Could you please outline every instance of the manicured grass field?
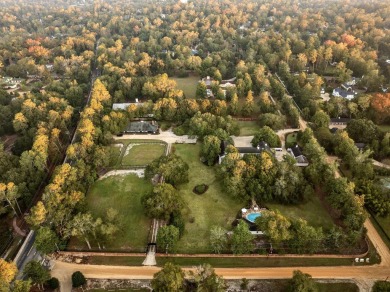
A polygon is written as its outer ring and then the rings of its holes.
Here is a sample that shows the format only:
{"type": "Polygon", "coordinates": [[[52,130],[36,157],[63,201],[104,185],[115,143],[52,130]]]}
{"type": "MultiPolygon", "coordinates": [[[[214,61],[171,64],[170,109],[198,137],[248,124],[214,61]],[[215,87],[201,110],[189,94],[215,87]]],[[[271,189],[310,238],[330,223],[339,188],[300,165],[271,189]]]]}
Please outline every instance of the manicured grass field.
{"type": "Polygon", "coordinates": [[[200,79],[198,76],[188,76],[190,77],[180,78],[176,77],[172,78],[169,78],[175,80],[177,84],[177,89],[178,89],[182,90],[187,98],[195,98],[197,85],[200,79]]]}
{"type": "Polygon", "coordinates": [[[113,249],[119,250],[124,249],[131,251],[143,252],[147,243],[147,238],[151,220],[144,215],[143,208],[141,204],[141,197],[152,190],[152,185],[144,179],[132,174],[124,176],[113,176],[100,180],[95,183],[86,197],[87,203],[87,208],[95,217],[104,217],[108,208],[113,208],[119,211],[121,225],[119,230],[108,242],[105,246],[108,250],[113,249]]]}
{"type": "MultiPolygon", "coordinates": [[[[136,144],[129,150],[127,155],[124,155],[122,159],[121,164],[125,166],[137,166],[142,165],[140,166],[146,165],[150,163],[157,158],[163,155],[165,152],[166,144],[152,144],[142,143],[140,144],[136,144]]],[[[130,143],[128,147],[132,145],[130,143]]]]}
{"type": "Polygon", "coordinates": [[[286,143],[289,144],[295,144],[297,141],[297,134],[295,133],[291,133],[287,135],[286,138],[286,143]]]}
{"type": "Polygon", "coordinates": [[[273,210],[277,209],[285,216],[292,219],[297,219],[301,218],[307,220],[308,224],[317,227],[330,228],[334,225],[332,218],[324,208],[321,203],[319,198],[315,195],[309,200],[305,204],[293,205],[286,205],[271,203],[266,204],[268,208],[273,210]]]}
{"type": "Polygon", "coordinates": [[[208,242],[210,230],[212,226],[217,225],[227,229],[231,229],[231,225],[237,213],[243,205],[234,200],[223,191],[219,182],[216,177],[214,168],[205,165],[199,161],[200,145],[175,144],[176,154],[182,157],[189,165],[189,183],[179,186],[178,189],[187,204],[184,213],[186,222],[185,229],[185,233],[178,244],[178,253],[203,253],[211,251],[208,242]],[[204,183],[209,185],[209,189],[202,195],[198,195],[192,192],[193,189],[196,185],[204,183]],[[192,217],[194,222],[190,223],[192,217]]]}
{"type": "Polygon", "coordinates": [[[240,129],[240,136],[250,136],[254,135],[258,132],[260,128],[256,121],[237,121],[237,123],[240,129]]]}

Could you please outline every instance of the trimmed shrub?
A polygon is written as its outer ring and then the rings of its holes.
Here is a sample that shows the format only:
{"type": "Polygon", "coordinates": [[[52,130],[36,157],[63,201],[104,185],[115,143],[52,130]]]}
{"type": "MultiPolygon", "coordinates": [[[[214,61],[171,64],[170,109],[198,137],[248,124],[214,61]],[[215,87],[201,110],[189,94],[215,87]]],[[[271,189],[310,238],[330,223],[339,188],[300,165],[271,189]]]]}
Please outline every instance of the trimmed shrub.
{"type": "Polygon", "coordinates": [[[86,284],[86,280],[84,276],[80,271],[77,271],[72,274],[72,286],[75,288],[79,287],[85,284],[86,284]]]}
{"type": "Polygon", "coordinates": [[[60,285],[59,280],[57,278],[53,277],[46,282],[46,283],[49,288],[55,290],[53,289],[58,289],[60,285]]]}
{"type": "Polygon", "coordinates": [[[200,184],[200,185],[195,186],[193,190],[193,192],[199,195],[200,195],[206,192],[208,189],[209,188],[208,185],[204,184],[200,184]]]}

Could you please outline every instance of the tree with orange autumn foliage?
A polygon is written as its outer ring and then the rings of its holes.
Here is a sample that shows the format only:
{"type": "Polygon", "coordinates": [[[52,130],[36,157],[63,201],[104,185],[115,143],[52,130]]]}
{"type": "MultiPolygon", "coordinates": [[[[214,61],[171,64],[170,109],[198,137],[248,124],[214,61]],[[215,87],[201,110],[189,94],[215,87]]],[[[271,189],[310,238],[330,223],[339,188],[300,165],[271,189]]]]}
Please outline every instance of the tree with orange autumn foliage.
{"type": "Polygon", "coordinates": [[[373,110],[374,108],[375,114],[375,118],[378,123],[382,123],[389,122],[390,120],[390,93],[378,93],[374,94],[372,99],[371,102],[371,106],[373,110]]]}

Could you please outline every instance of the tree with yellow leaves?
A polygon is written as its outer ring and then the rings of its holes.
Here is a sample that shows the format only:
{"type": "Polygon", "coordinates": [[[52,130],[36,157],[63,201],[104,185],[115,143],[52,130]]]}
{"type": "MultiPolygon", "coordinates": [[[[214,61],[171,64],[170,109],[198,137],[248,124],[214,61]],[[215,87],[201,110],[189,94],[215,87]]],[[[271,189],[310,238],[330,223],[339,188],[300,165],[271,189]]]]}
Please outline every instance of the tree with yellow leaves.
{"type": "MultiPolygon", "coordinates": [[[[20,209],[20,207],[17,201],[17,199],[21,196],[19,195],[17,186],[12,182],[7,183],[9,184],[0,183],[0,202],[6,202],[9,207],[11,207],[15,215],[17,216],[22,213],[20,209]],[[18,208],[19,214],[17,211],[18,208]]],[[[4,207],[0,209],[0,213],[4,213],[8,210],[4,207]]]]}
{"type": "Polygon", "coordinates": [[[31,208],[30,213],[26,218],[25,218],[28,223],[33,226],[36,227],[45,222],[47,212],[45,207],[42,201],[38,201],[38,202],[35,206],[31,208]]]}
{"type": "Polygon", "coordinates": [[[9,283],[13,280],[17,272],[17,268],[15,263],[11,262],[7,262],[7,261],[1,258],[0,259],[0,282],[4,281],[4,282],[8,284],[9,283]]]}

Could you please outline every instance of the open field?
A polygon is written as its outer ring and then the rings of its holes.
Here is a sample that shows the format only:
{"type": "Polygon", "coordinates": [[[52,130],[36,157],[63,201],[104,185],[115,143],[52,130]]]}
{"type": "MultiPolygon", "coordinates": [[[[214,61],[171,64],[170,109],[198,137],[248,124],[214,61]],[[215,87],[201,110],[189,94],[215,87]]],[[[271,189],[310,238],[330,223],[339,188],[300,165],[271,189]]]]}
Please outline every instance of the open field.
{"type": "Polygon", "coordinates": [[[331,217],[324,208],[321,203],[319,198],[315,195],[311,198],[305,203],[300,204],[296,205],[286,205],[271,203],[266,204],[267,207],[273,210],[277,209],[285,216],[292,219],[297,219],[301,218],[307,220],[309,225],[316,227],[331,228],[334,224],[331,217]]]}
{"type": "Polygon", "coordinates": [[[174,146],[176,150],[176,154],[182,157],[189,165],[189,183],[179,186],[179,191],[187,204],[187,208],[183,211],[186,222],[185,233],[178,244],[178,253],[201,253],[210,252],[210,248],[208,243],[209,233],[212,226],[217,225],[227,229],[231,229],[231,225],[242,205],[224,193],[219,182],[216,177],[214,168],[202,164],[199,159],[200,145],[178,144],[174,146]],[[193,188],[197,185],[203,183],[209,185],[209,189],[202,195],[198,195],[192,192],[193,188]],[[193,219],[193,223],[189,222],[193,219]]]}
{"type": "Polygon", "coordinates": [[[256,121],[236,121],[240,129],[240,136],[250,136],[254,135],[258,132],[260,128],[256,121]]]}
{"type": "Polygon", "coordinates": [[[176,88],[182,90],[187,98],[195,98],[197,85],[200,79],[198,76],[188,76],[190,77],[180,78],[177,77],[169,78],[175,80],[177,84],[176,88]]]}
{"type": "MultiPolygon", "coordinates": [[[[143,208],[141,204],[141,197],[146,193],[151,191],[152,185],[147,181],[132,174],[124,176],[112,176],[96,182],[86,196],[87,204],[87,209],[96,217],[104,218],[108,208],[113,208],[119,211],[120,230],[104,245],[109,250],[125,250],[137,252],[143,252],[146,246],[149,227],[151,220],[144,215],[143,208]]],[[[86,249],[85,243],[73,240],[68,247],[70,249],[86,249]]],[[[97,245],[92,243],[94,249],[97,245]]]]}
{"type": "Polygon", "coordinates": [[[125,139],[118,141],[114,144],[110,145],[110,151],[109,166],[113,168],[121,168],[121,166],[147,165],[149,163],[154,159],[157,158],[165,153],[165,148],[166,146],[164,142],[160,140],[151,140],[129,139],[125,139]],[[127,155],[125,156],[127,147],[131,144],[142,144],[134,147],[128,151],[127,155]],[[160,144],[155,144],[157,142],[160,144]]]}
{"type": "Polygon", "coordinates": [[[128,150],[124,149],[125,152],[121,162],[122,166],[145,166],[147,165],[157,158],[163,155],[165,152],[166,144],[155,144],[141,143],[139,144],[130,144],[126,147],[132,147],[128,150]]]}

